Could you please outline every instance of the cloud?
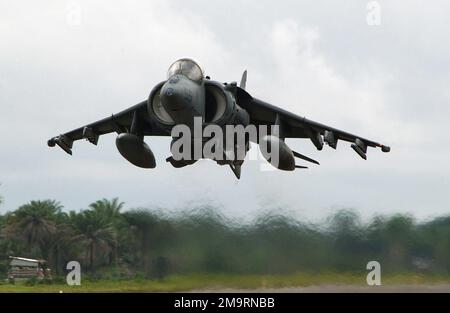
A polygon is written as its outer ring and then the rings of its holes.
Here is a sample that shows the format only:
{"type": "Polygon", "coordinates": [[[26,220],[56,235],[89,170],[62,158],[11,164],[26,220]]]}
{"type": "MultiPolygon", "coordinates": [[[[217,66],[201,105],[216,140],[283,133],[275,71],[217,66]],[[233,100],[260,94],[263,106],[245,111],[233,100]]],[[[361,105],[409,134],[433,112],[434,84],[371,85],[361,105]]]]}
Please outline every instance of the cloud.
{"type": "Polygon", "coordinates": [[[239,0],[232,6],[224,2],[207,4],[203,1],[114,1],[75,1],[45,1],[27,4],[27,9],[18,1],[1,1],[0,6],[0,36],[3,42],[0,54],[0,142],[3,148],[0,157],[0,193],[6,201],[3,211],[35,198],[57,198],[73,210],[99,198],[119,196],[132,206],[182,207],[191,202],[215,202],[230,214],[237,215],[260,210],[262,206],[291,208],[306,218],[324,215],[337,206],[354,206],[366,214],[382,211],[412,211],[420,215],[446,213],[445,189],[449,186],[445,179],[450,173],[446,165],[450,152],[447,117],[449,112],[448,66],[450,62],[449,25],[441,5],[414,2],[406,6],[400,1],[380,1],[383,9],[382,25],[372,29],[365,24],[366,3],[351,1],[344,3],[288,1],[282,4],[265,0],[262,5],[239,0]],[[131,166],[116,152],[113,135],[102,137],[98,147],[82,142],[75,143],[73,158],[45,145],[49,137],[116,112],[145,99],[154,85],[165,78],[165,71],[174,60],[185,56],[197,59],[211,77],[220,81],[239,80],[242,70],[249,69],[248,91],[257,97],[311,119],[392,145],[392,154],[370,150],[368,162],[361,161],[346,143],[339,143],[337,152],[327,148],[319,154],[308,140],[288,140],[291,147],[321,160],[321,167],[293,173],[259,171],[259,164],[245,163],[241,181],[237,183],[229,169],[205,161],[181,170],[173,169],[163,161],[168,155],[169,140],[165,138],[146,138],[157,157],[158,167],[152,171],[145,171],[131,166]],[[67,20],[71,2],[80,7],[80,25],[71,25],[67,20]]]}
{"type": "Polygon", "coordinates": [[[268,97],[276,97],[282,106],[291,110],[296,113],[327,124],[350,130],[355,133],[380,141],[384,138],[393,142],[404,140],[412,142],[421,138],[419,129],[413,125],[404,122],[399,129],[398,121],[391,118],[386,96],[390,80],[389,74],[380,70],[376,71],[362,68],[352,77],[345,77],[337,71],[317,46],[320,39],[320,33],[317,27],[300,26],[295,20],[283,20],[275,23],[270,35],[270,43],[269,47],[272,54],[276,71],[272,80],[264,89],[268,97]],[[379,127],[381,122],[384,127],[379,127]]]}

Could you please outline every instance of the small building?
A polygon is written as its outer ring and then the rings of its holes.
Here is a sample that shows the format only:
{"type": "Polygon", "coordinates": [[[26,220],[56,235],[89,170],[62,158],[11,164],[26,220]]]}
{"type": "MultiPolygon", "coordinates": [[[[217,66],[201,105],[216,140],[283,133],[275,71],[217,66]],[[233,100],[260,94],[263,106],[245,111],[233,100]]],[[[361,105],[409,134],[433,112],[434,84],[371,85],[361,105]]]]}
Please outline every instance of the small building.
{"type": "Polygon", "coordinates": [[[8,276],[9,280],[15,281],[18,280],[34,278],[38,279],[51,278],[50,274],[50,270],[47,266],[47,262],[44,260],[31,259],[18,257],[9,256],[10,262],[8,276]]]}

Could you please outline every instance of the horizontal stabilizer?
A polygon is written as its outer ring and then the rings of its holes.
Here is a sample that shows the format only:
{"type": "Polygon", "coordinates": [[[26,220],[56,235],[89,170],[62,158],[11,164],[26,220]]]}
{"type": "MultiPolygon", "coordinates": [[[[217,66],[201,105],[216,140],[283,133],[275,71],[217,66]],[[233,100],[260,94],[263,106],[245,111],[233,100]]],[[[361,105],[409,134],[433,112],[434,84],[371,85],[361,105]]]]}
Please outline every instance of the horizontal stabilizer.
{"type": "Polygon", "coordinates": [[[299,153],[295,151],[292,151],[294,156],[301,159],[315,164],[319,165],[321,164],[317,161],[313,159],[299,153]]]}
{"type": "Polygon", "coordinates": [[[295,168],[303,169],[307,169],[309,168],[305,166],[295,165],[295,168]]]}

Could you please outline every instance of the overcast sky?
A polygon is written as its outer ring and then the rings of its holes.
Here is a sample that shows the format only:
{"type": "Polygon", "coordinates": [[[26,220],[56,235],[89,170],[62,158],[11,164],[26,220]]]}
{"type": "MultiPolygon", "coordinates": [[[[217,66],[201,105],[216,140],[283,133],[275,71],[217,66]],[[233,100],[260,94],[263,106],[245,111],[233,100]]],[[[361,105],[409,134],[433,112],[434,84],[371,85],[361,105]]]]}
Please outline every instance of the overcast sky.
{"type": "Polygon", "coordinates": [[[5,200],[0,212],[13,209],[33,199],[57,199],[68,209],[81,209],[97,199],[118,197],[130,207],[142,206],[175,210],[201,203],[212,203],[222,208],[225,214],[239,217],[252,215],[274,208],[281,208],[309,221],[323,217],[340,208],[354,208],[364,216],[409,212],[421,219],[450,213],[450,85],[450,1],[377,1],[381,9],[380,25],[370,26],[367,21],[367,1],[181,1],[44,1],[0,0],[0,194],[5,200]],[[115,148],[115,134],[101,137],[97,147],[85,142],[75,142],[72,158],[59,149],[51,149],[45,144],[48,138],[107,116],[146,99],[153,86],[164,79],[169,64],[182,57],[195,58],[209,76],[220,81],[238,81],[244,69],[248,70],[247,90],[254,96],[308,118],[390,145],[393,152],[386,154],[377,149],[369,149],[367,162],[360,159],[346,142],[339,142],[337,152],[328,147],[318,152],[309,140],[287,140],[292,148],[321,161],[321,165],[294,172],[261,171],[259,162],[245,162],[241,180],[237,180],[228,167],[221,167],[210,161],[202,161],[184,169],[176,169],[164,161],[169,155],[169,138],[145,138],[157,158],[157,168],[150,170],[136,168],[123,159],[115,148]]]}

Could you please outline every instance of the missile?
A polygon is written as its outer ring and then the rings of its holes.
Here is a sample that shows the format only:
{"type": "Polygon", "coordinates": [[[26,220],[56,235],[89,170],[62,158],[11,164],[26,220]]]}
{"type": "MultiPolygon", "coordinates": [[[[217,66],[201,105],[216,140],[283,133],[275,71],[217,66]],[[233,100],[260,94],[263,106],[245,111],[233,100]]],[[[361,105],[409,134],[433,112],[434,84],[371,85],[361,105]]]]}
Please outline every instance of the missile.
{"type": "Polygon", "coordinates": [[[145,168],[155,168],[156,166],[155,158],[153,153],[147,144],[140,137],[130,133],[120,133],[116,139],[116,146],[122,156],[127,160],[134,165],[138,167],[145,168]]]}

